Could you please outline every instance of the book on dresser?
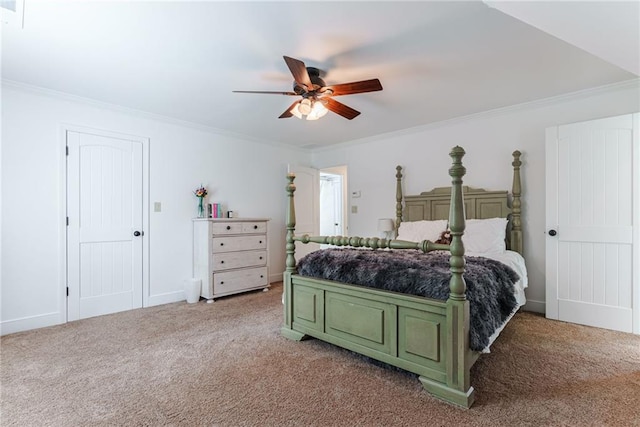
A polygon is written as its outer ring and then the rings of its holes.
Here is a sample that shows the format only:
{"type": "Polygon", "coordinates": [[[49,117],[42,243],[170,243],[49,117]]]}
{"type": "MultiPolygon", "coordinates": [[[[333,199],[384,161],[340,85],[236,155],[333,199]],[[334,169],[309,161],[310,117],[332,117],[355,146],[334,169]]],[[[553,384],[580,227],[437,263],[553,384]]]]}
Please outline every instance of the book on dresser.
{"type": "Polygon", "coordinates": [[[212,302],[216,298],[262,288],[266,290],[269,286],[267,230],[269,219],[261,218],[208,218],[198,218],[193,220],[193,277],[202,280],[201,296],[212,302]]]}

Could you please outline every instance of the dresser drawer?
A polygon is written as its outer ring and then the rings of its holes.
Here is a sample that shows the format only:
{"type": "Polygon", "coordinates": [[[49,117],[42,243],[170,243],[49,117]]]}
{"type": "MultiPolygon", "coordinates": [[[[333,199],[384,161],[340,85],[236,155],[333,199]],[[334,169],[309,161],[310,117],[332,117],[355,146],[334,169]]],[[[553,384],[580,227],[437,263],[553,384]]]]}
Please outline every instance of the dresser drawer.
{"type": "Polygon", "coordinates": [[[243,222],[217,222],[211,224],[211,230],[213,235],[235,234],[239,234],[243,232],[243,222]]]}
{"type": "Polygon", "coordinates": [[[267,229],[267,224],[265,221],[245,222],[230,222],[211,223],[211,231],[213,235],[223,235],[259,233],[266,233],[267,229]]]}
{"type": "Polygon", "coordinates": [[[213,273],[213,281],[214,295],[217,296],[229,293],[234,293],[240,290],[260,287],[268,285],[267,268],[266,266],[264,267],[251,268],[218,273],[213,273]]]}
{"type": "Polygon", "coordinates": [[[260,266],[266,265],[267,255],[266,249],[261,251],[247,251],[233,252],[217,253],[212,256],[212,266],[214,271],[226,270],[245,267],[260,266]]]}
{"type": "Polygon", "coordinates": [[[212,238],[212,253],[216,253],[233,251],[266,249],[266,235],[257,235],[255,236],[250,236],[216,237],[212,238]]]}
{"type": "Polygon", "coordinates": [[[266,233],[266,229],[267,225],[266,222],[263,222],[260,221],[256,222],[246,222],[242,223],[242,232],[245,233],[266,233]]]}

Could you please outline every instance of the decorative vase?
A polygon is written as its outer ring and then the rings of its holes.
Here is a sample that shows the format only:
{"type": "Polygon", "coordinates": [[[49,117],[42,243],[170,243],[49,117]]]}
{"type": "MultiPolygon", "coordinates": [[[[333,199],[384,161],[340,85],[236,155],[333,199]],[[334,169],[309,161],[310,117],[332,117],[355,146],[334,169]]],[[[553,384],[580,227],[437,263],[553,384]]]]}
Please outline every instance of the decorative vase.
{"type": "Polygon", "coordinates": [[[205,213],[204,209],[203,202],[204,197],[199,197],[198,214],[198,218],[205,218],[205,213]]]}

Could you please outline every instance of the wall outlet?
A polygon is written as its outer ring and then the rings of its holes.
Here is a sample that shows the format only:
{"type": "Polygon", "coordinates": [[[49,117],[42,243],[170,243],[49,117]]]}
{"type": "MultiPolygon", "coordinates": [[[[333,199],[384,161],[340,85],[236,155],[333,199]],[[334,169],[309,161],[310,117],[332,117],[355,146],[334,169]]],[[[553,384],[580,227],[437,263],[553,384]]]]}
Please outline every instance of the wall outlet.
{"type": "Polygon", "coordinates": [[[351,209],[351,213],[353,214],[357,214],[358,212],[358,206],[352,206],[351,209]]]}
{"type": "Polygon", "coordinates": [[[161,212],[161,202],[154,202],[154,212],[161,212]]]}

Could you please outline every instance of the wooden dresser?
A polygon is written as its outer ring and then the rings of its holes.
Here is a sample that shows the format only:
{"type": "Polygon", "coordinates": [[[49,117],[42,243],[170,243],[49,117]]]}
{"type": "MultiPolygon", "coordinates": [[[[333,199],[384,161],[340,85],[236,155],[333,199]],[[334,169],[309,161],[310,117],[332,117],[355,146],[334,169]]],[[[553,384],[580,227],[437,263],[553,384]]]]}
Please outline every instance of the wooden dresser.
{"type": "Polygon", "coordinates": [[[269,287],[267,233],[268,219],[260,218],[232,218],[228,219],[193,219],[193,277],[202,279],[202,285],[201,296],[211,301],[219,297],[262,288],[269,287]]]}

